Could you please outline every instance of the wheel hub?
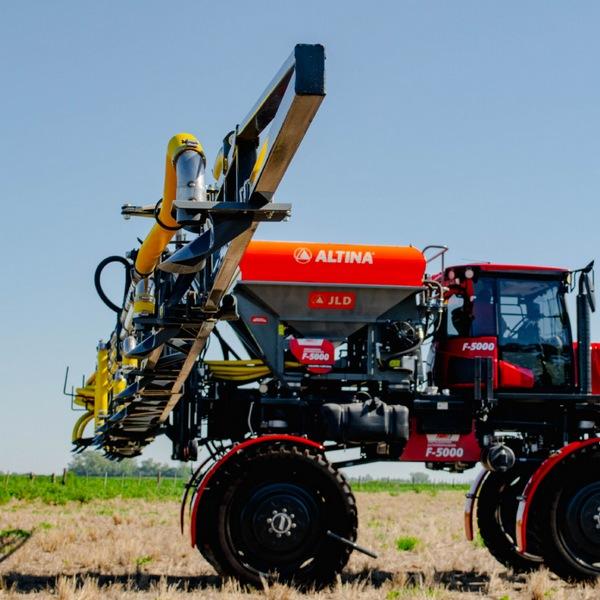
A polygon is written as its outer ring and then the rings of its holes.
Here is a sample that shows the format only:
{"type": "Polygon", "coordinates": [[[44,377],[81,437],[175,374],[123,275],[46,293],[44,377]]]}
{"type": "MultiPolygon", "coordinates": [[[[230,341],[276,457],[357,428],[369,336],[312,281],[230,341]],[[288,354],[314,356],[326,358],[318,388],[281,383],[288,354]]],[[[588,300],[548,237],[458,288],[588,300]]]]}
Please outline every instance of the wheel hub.
{"type": "Polygon", "coordinates": [[[274,534],[280,537],[283,535],[291,536],[291,529],[298,527],[294,521],[295,517],[295,513],[288,514],[287,508],[283,508],[279,513],[276,509],[272,511],[272,517],[267,518],[266,521],[269,526],[268,532],[274,534]]]}
{"type": "Polygon", "coordinates": [[[578,513],[578,519],[580,528],[583,534],[588,541],[594,544],[600,545],[600,490],[597,490],[583,498],[576,498],[573,507],[578,513]]]}
{"type": "Polygon", "coordinates": [[[244,535],[250,546],[261,553],[265,552],[281,560],[301,552],[311,541],[318,529],[319,513],[313,498],[303,488],[289,484],[269,484],[257,490],[250,498],[242,513],[241,524],[244,535]]]}

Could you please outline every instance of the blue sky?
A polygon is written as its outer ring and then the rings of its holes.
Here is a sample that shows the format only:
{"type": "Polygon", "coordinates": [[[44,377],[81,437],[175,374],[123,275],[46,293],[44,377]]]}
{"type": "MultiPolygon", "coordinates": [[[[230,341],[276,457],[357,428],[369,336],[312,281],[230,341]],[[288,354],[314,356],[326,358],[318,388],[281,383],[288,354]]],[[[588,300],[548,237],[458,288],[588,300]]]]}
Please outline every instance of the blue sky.
{"type": "MultiPolygon", "coordinates": [[[[154,203],[161,195],[165,144],[177,131],[191,131],[201,139],[211,162],[224,134],[240,121],[297,41],[325,44],[328,94],[276,197],[295,206],[292,222],[260,227],[258,238],[423,245],[437,243],[450,245],[450,261],[485,260],[579,267],[597,254],[600,139],[598,67],[600,7],[597,3],[501,2],[256,2],[192,3],[136,2],[3,2],[0,8],[0,181],[3,194],[0,276],[1,372],[0,469],[55,472],[68,461],[70,431],[74,418],[60,392],[66,364],[78,375],[93,369],[95,343],[110,332],[114,319],[97,298],[91,280],[99,259],[132,248],[147,229],[147,222],[123,221],[118,213],[121,203],[154,203]]],[[[168,456],[168,445],[160,444],[148,454],[163,461],[168,456]]],[[[386,465],[377,472],[395,476],[404,470],[386,465]]],[[[600,337],[597,316],[593,332],[600,337]]]]}

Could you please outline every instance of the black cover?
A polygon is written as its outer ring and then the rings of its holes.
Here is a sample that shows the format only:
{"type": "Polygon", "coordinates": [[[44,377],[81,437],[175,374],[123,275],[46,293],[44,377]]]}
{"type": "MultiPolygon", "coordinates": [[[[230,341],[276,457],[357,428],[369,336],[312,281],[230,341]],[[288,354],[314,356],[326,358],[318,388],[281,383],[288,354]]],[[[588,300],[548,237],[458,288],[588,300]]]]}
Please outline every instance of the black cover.
{"type": "Polygon", "coordinates": [[[406,406],[395,405],[391,406],[376,398],[359,403],[343,404],[328,403],[323,405],[322,410],[323,417],[326,427],[326,437],[330,440],[361,443],[369,441],[406,442],[409,436],[409,412],[406,406]]]}

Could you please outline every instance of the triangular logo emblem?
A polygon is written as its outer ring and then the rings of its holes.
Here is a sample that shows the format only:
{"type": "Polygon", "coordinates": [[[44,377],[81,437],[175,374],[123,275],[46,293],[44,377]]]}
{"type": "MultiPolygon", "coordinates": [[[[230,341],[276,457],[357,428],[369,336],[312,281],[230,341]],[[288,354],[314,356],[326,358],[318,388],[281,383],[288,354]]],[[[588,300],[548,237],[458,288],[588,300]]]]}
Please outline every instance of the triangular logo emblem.
{"type": "Polygon", "coordinates": [[[312,257],[312,253],[309,249],[304,247],[296,248],[294,252],[294,257],[297,262],[301,264],[306,264],[311,261],[312,257]]]}

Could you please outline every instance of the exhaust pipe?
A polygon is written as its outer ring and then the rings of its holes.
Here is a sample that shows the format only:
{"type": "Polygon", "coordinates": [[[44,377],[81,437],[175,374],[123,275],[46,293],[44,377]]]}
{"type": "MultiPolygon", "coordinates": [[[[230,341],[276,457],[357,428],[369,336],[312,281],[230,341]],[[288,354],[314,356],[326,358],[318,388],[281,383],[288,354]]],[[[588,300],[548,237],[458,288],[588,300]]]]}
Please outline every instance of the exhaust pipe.
{"type": "Polygon", "coordinates": [[[579,389],[580,393],[588,395],[592,393],[591,337],[591,312],[595,312],[595,304],[593,278],[591,274],[594,263],[593,261],[580,271],[577,300],[577,326],[578,348],[578,367],[579,389]]]}

